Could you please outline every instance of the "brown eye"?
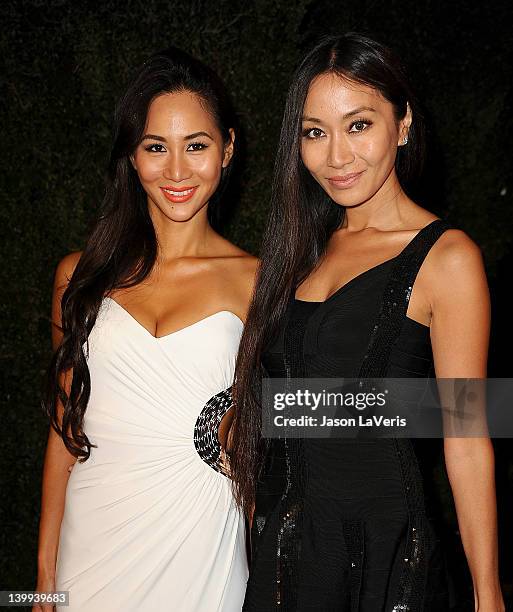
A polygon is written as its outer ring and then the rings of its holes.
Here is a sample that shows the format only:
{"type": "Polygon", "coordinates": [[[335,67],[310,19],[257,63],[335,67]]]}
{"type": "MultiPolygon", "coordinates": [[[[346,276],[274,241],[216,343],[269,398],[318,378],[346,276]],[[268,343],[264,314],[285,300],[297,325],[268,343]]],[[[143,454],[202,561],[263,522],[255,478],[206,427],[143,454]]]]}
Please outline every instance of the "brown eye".
{"type": "Polygon", "coordinates": [[[151,152],[159,153],[161,152],[165,152],[165,148],[162,144],[154,143],[145,147],[145,150],[151,152]]]}
{"type": "Polygon", "coordinates": [[[316,139],[321,138],[324,134],[324,132],[319,128],[310,128],[303,131],[303,137],[309,139],[316,139]]]}
{"type": "Polygon", "coordinates": [[[195,143],[190,143],[187,148],[187,151],[197,152],[205,149],[209,146],[208,145],[198,142],[193,142],[195,143]]]}
{"type": "Polygon", "coordinates": [[[372,124],[371,123],[367,121],[362,120],[359,120],[355,121],[351,124],[349,132],[361,132],[368,128],[368,126],[372,124]]]}

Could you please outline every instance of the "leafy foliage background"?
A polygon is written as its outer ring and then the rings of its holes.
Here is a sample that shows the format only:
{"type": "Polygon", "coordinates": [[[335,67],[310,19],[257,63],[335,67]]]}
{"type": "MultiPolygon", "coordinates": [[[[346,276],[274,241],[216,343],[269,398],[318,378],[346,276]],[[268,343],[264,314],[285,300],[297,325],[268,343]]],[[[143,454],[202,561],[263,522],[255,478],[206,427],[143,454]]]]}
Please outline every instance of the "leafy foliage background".
{"type": "MultiPolygon", "coordinates": [[[[278,138],[284,97],[296,59],[318,34],[351,30],[367,33],[395,48],[409,65],[430,121],[430,158],[425,179],[417,188],[418,201],[468,232],[483,248],[491,280],[496,315],[491,355],[492,375],[511,376],[511,362],[504,361],[512,337],[501,328],[509,313],[504,305],[511,255],[512,233],[513,75],[511,29],[513,13],[510,1],[483,2],[418,0],[300,1],[282,0],[138,0],[93,2],[65,0],[4,0],[0,8],[1,108],[0,240],[2,301],[0,305],[1,415],[0,588],[30,589],[34,587],[41,471],[47,426],[39,408],[39,385],[50,354],[50,303],[52,279],[56,264],[65,253],[80,249],[102,194],[103,175],[109,150],[113,107],[133,69],[154,51],[173,44],[208,62],[222,76],[231,92],[245,131],[246,164],[240,179],[240,197],[225,233],[240,246],[257,254],[266,215],[275,148],[278,138]]],[[[503,443],[498,450],[501,461],[501,512],[513,510],[511,453],[503,443]]],[[[455,533],[453,506],[441,480],[440,493],[446,496],[447,521],[455,533]]],[[[510,572],[511,554],[505,546],[504,567],[510,572]]]]}

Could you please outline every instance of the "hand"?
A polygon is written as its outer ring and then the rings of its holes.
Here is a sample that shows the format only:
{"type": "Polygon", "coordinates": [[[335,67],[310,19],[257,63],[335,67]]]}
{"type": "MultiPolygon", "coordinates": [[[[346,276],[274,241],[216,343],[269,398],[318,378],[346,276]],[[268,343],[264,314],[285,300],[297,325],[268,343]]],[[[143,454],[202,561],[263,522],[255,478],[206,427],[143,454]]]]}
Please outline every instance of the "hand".
{"type": "MultiPolygon", "coordinates": [[[[45,579],[38,579],[37,585],[35,591],[41,593],[49,593],[55,591],[55,579],[51,578],[47,578],[45,579]]],[[[38,603],[33,605],[32,612],[55,612],[55,603],[38,603]]]]}

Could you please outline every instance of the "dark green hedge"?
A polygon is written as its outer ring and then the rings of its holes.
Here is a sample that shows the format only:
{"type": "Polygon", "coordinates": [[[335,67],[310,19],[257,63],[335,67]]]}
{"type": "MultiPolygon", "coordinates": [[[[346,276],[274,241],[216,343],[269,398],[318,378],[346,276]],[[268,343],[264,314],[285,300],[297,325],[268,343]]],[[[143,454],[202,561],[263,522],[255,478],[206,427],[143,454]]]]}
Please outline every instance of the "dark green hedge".
{"type": "Polygon", "coordinates": [[[509,1],[487,5],[458,0],[451,3],[399,0],[361,0],[357,2],[268,0],[177,0],[74,2],[70,0],[3,1],[0,8],[1,108],[2,163],[0,180],[1,318],[3,324],[0,338],[2,439],[0,461],[2,499],[0,503],[0,588],[33,588],[40,481],[46,426],[38,405],[41,376],[49,357],[49,313],[52,277],[56,263],[64,254],[81,248],[86,230],[101,198],[103,174],[109,149],[112,109],[131,70],[154,51],[172,44],[190,51],[219,71],[230,88],[245,131],[247,164],[241,180],[241,197],[226,234],[243,247],[256,253],[266,215],[274,153],[279,132],[283,100],[292,69],[301,50],[319,33],[353,29],[366,32],[398,49],[410,66],[430,116],[432,154],[426,179],[418,192],[421,202],[467,230],[483,247],[491,273],[511,244],[512,214],[512,78],[509,1]]]}

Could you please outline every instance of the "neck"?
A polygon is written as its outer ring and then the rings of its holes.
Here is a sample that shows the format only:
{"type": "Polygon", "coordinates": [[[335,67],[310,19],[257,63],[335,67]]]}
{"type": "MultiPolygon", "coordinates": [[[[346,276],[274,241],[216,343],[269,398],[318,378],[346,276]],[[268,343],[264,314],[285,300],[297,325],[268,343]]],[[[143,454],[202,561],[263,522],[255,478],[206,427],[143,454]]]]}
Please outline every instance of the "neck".
{"type": "Polygon", "coordinates": [[[204,257],[209,251],[209,245],[212,239],[216,234],[209,224],[207,217],[207,206],[205,206],[193,217],[186,221],[173,221],[154,208],[150,208],[150,214],[155,229],[158,245],[158,263],[165,263],[177,259],[187,257],[204,257]]]}
{"type": "Polygon", "coordinates": [[[392,171],[385,182],[375,195],[361,204],[345,208],[345,217],[343,228],[348,232],[357,232],[370,228],[374,228],[383,231],[389,231],[403,227],[407,224],[407,219],[414,204],[406,195],[401,187],[394,170],[392,171]]]}

